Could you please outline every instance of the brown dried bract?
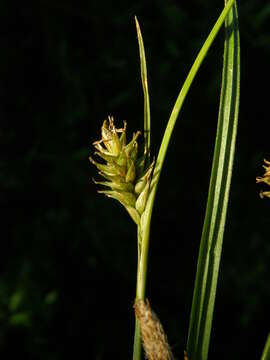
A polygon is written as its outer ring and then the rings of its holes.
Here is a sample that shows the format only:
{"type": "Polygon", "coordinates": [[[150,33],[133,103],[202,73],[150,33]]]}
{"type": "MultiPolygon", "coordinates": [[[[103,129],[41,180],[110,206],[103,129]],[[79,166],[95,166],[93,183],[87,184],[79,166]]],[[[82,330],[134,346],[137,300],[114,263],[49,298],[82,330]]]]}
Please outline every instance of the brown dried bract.
{"type": "Polygon", "coordinates": [[[146,358],[149,360],[173,360],[173,356],[168,344],[166,335],[160,322],[156,314],[152,310],[147,299],[145,303],[143,300],[136,300],[134,305],[136,316],[139,322],[140,326],[142,341],[145,352],[146,358]]]}

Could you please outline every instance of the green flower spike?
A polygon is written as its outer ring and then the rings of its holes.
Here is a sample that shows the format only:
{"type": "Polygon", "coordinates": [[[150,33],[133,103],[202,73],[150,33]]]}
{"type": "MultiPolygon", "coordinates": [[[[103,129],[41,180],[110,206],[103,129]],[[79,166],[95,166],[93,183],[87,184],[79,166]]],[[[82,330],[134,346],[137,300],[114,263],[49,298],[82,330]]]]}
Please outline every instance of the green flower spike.
{"type": "Polygon", "coordinates": [[[108,197],[118,200],[126,209],[136,224],[140,225],[141,216],[143,213],[147,202],[154,162],[145,168],[145,155],[138,159],[138,146],[137,139],[140,134],[139,131],[134,134],[131,141],[127,144],[126,137],[126,124],[124,121],[124,127],[119,129],[115,128],[113,117],[109,117],[103,123],[101,130],[101,140],[94,142],[93,145],[96,150],[95,155],[102,159],[104,163],[99,163],[91,157],[88,159],[97,167],[100,175],[107,181],[98,181],[92,180],[97,184],[110,189],[100,190],[98,192],[104,194],[108,197]]]}
{"type": "MultiPolygon", "coordinates": [[[[270,161],[264,160],[264,161],[266,165],[263,165],[263,166],[265,170],[265,175],[264,173],[263,177],[258,177],[256,178],[256,182],[258,183],[262,182],[265,183],[270,186],[270,161]]],[[[261,191],[260,193],[260,197],[263,198],[265,196],[270,198],[270,191],[261,191]]]]}

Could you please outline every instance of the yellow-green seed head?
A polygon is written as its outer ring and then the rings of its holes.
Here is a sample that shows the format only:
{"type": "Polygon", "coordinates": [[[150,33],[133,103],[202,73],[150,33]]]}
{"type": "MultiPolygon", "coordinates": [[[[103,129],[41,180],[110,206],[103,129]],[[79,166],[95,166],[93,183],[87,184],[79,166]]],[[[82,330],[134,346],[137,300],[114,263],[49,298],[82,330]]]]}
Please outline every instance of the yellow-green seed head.
{"type": "Polygon", "coordinates": [[[109,189],[99,191],[107,196],[118,200],[126,209],[136,224],[139,225],[141,217],[145,208],[149,192],[152,172],[154,163],[145,169],[145,156],[138,158],[139,149],[137,140],[140,134],[139,130],[133,134],[131,141],[127,143],[126,126],[125,121],[123,128],[119,129],[115,127],[113,118],[109,116],[108,120],[105,120],[101,129],[101,140],[93,142],[93,145],[96,149],[95,154],[102,160],[101,164],[91,157],[89,159],[98,169],[100,174],[106,181],[93,181],[97,184],[109,189]]]}

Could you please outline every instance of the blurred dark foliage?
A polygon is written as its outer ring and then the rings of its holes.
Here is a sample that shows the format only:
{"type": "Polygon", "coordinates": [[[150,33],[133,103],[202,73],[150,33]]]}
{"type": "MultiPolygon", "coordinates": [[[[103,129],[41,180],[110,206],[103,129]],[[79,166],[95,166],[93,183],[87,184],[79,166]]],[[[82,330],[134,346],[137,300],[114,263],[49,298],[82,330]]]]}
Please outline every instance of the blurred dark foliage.
{"type": "MultiPolygon", "coordinates": [[[[153,3],[123,1],[49,0],[27,1],[20,5],[5,0],[0,3],[1,24],[0,89],[0,137],[1,149],[0,176],[1,198],[0,305],[0,356],[4,359],[20,354],[21,359],[41,359],[59,360],[67,357],[95,359],[131,359],[134,319],[132,306],[135,293],[136,269],[136,229],[123,209],[115,202],[98,195],[91,179],[97,173],[88,160],[92,142],[99,138],[100,127],[106,115],[114,115],[117,126],[127,119],[130,133],[143,127],[143,100],[140,79],[138,51],[134,20],[135,13],[141,22],[147,56],[152,110],[153,154],[156,154],[170,111],[191,64],[223,6],[222,1],[157,1],[153,3]]],[[[254,178],[262,173],[263,157],[270,158],[269,135],[267,129],[269,97],[268,83],[270,55],[269,3],[249,0],[239,2],[241,41],[241,103],[236,154],[213,328],[209,359],[259,359],[269,328],[270,271],[269,214],[269,201],[258,197],[259,188],[254,178]]],[[[204,214],[217,119],[222,64],[223,36],[221,32],[193,84],[174,133],[161,179],[153,216],[147,295],[163,323],[176,356],[181,359],[186,340],[198,248],[204,214]]]]}

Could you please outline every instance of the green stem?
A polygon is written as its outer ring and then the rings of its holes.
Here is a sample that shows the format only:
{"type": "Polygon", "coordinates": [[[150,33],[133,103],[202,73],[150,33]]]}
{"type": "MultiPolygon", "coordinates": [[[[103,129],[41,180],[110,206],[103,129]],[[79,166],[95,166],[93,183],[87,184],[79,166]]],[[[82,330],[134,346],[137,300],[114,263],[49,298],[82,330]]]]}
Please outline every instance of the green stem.
{"type": "MultiPolygon", "coordinates": [[[[138,226],[137,229],[137,245],[138,249],[137,268],[137,277],[136,296],[136,300],[141,299],[143,299],[138,288],[138,284],[141,283],[140,276],[141,275],[140,270],[140,265],[139,267],[141,256],[141,233],[140,226],[138,226]]],[[[136,317],[135,322],[135,332],[134,337],[133,356],[133,360],[139,360],[141,357],[141,348],[140,329],[138,320],[136,317]]]]}
{"type": "MultiPolygon", "coordinates": [[[[149,244],[149,240],[150,232],[142,232],[139,225],[137,229],[138,237],[138,254],[137,275],[136,298],[136,300],[144,300],[145,298],[146,279],[147,271],[148,248],[149,244]],[[148,235],[148,239],[144,238],[148,235]]],[[[139,323],[136,317],[135,332],[134,341],[133,356],[133,360],[140,360],[141,356],[141,345],[140,332],[139,323]]]]}
{"type": "Polygon", "coordinates": [[[134,340],[133,353],[133,360],[140,360],[141,356],[141,346],[140,329],[139,322],[137,318],[136,317],[135,330],[134,340]]]}

